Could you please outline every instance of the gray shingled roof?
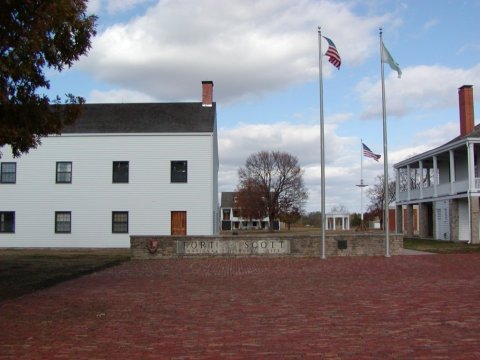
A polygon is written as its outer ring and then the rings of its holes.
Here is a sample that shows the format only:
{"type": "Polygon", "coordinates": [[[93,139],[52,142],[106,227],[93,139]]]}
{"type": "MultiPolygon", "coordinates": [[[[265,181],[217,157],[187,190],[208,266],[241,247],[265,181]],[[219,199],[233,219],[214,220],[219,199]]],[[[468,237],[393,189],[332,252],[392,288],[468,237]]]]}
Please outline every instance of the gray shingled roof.
{"type": "Polygon", "coordinates": [[[234,206],[234,200],[235,192],[222,192],[221,195],[221,207],[224,208],[233,208],[234,206]]]}
{"type": "Polygon", "coordinates": [[[204,107],[200,103],[142,103],[120,104],[84,104],[82,114],[76,121],[75,124],[65,127],[62,132],[67,134],[70,133],[174,133],[197,132],[213,132],[215,124],[215,116],[216,108],[215,103],[210,107],[204,107]]]}

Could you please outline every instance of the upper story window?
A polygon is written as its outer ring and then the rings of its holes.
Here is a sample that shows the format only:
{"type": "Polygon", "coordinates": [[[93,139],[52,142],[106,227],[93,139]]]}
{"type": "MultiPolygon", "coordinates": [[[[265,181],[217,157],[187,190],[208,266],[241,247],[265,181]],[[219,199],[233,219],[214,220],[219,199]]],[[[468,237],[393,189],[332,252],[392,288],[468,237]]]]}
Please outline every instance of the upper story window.
{"type": "Polygon", "coordinates": [[[129,162],[127,161],[114,161],[113,164],[113,183],[128,183],[129,181],[129,162]]]}
{"type": "Polygon", "coordinates": [[[8,183],[12,184],[16,183],[16,163],[14,162],[2,162],[1,165],[0,183],[8,183]]]}
{"type": "Polygon", "coordinates": [[[57,162],[56,165],[56,183],[71,183],[72,181],[72,162],[57,162]]]}
{"type": "Polygon", "coordinates": [[[171,161],[171,182],[174,183],[186,183],[187,181],[187,161],[171,161]]]}
{"type": "Polygon", "coordinates": [[[15,212],[0,212],[0,233],[14,233],[15,231],[15,212]]]}
{"type": "Polygon", "coordinates": [[[112,233],[128,233],[128,212],[126,211],[116,211],[112,212],[112,233]]]}
{"type": "Polygon", "coordinates": [[[71,233],[71,212],[67,212],[61,211],[63,212],[55,212],[55,233],[71,233]]]}

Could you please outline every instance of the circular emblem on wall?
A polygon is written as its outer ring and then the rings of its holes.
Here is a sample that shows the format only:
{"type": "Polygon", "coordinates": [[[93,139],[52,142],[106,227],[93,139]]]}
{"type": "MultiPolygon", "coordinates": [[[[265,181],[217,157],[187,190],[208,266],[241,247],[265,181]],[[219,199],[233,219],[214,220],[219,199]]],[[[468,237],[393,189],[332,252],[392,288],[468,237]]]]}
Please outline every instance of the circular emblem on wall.
{"type": "Polygon", "coordinates": [[[159,243],[159,241],[155,239],[151,238],[147,240],[147,244],[146,244],[148,251],[152,254],[153,254],[157,251],[159,243]]]}

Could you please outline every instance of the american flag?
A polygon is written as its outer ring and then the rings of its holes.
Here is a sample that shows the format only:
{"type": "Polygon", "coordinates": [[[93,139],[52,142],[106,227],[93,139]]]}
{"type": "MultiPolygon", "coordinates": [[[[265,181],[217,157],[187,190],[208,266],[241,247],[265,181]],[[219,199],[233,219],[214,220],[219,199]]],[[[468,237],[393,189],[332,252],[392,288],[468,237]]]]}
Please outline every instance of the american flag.
{"type": "Polygon", "coordinates": [[[363,154],[365,157],[369,157],[373,159],[378,162],[381,157],[381,155],[373,153],[370,148],[369,148],[364,144],[362,143],[363,150],[363,154]]]}
{"type": "Polygon", "coordinates": [[[329,46],[325,54],[325,56],[329,56],[329,62],[334,65],[337,69],[339,69],[341,64],[341,59],[335,45],[332,40],[324,36],[323,36],[327,41],[329,45],[329,46]]]}

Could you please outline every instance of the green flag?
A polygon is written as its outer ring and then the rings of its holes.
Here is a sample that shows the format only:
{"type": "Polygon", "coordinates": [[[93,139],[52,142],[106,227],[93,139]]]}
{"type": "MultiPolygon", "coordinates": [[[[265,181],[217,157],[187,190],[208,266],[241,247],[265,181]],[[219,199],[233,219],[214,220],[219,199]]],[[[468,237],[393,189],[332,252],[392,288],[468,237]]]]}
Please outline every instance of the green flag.
{"type": "Polygon", "coordinates": [[[383,63],[387,63],[390,65],[391,69],[397,71],[398,75],[398,78],[401,78],[402,72],[398,63],[396,63],[383,43],[383,40],[382,43],[382,61],[383,63]]]}

